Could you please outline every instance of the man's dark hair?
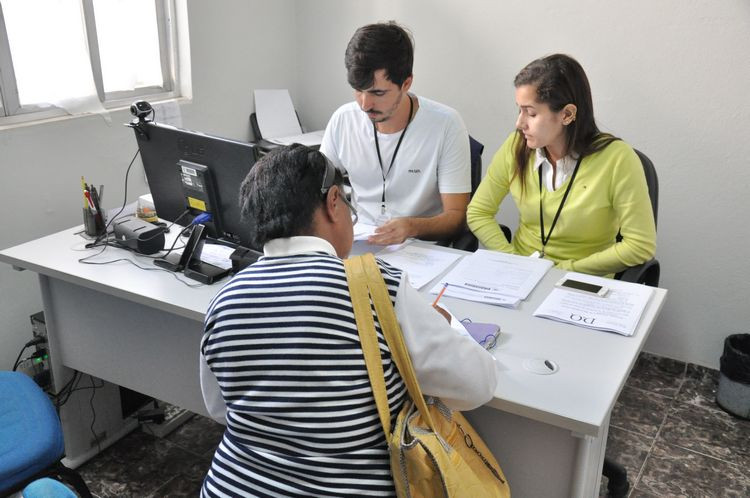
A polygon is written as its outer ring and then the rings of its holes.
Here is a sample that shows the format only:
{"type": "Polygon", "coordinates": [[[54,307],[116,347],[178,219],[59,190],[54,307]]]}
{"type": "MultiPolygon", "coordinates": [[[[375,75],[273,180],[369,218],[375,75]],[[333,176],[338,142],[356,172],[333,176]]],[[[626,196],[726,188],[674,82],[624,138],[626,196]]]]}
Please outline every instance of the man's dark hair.
{"type": "Polygon", "coordinates": [[[412,39],[409,33],[394,21],[367,25],[358,29],[350,40],[345,53],[345,65],[349,84],[356,90],[363,90],[371,87],[373,83],[375,70],[385,69],[388,80],[400,87],[408,77],[412,75],[414,50],[412,39]]]}
{"type": "MultiPolygon", "coordinates": [[[[241,185],[239,196],[241,212],[243,222],[248,224],[251,242],[255,248],[260,249],[268,240],[310,234],[312,230],[313,213],[324,202],[325,196],[321,190],[324,175],[326,171],[328,159],[320,152],[299,144],[293,144],[286,147],[279,147],[261,158],[250,171],[241,185]]],[[[333,184],[341,186],[344,178],[337,169],[333,184]]]]}

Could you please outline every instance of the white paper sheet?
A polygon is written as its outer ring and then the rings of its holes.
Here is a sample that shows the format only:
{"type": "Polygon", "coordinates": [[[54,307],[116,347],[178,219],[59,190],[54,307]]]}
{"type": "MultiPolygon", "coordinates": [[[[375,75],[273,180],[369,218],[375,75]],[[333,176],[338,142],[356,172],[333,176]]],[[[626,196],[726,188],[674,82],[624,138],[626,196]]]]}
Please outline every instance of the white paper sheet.
{"type": "Polygon", "coordinates": [[[409,244],[393,248],[389,246],[376,253],[377,257],[396,267],[406,271],[411,285],[417,289],[421,288],[447,269],[450,265],[463,256],[459,253],[445,251],[431,247],[409,244]]]}
{"type": "Polygon", "coordinates": [[[200,256],[201,261],[205,262],[223,269],[231,269],[232,265],[230,257],[234,250],[233,248],[219,244],[214,244],[204,243],[200,256]]]}
{"type": "Polygon", "coordinates": [[[526,298],[554,263],[548,260],[514,255],[495,251],[479,250],[466,257],[442,279],[441,283],[432,289],[431,293],[440,292],[444,283],[448,284],[445,294],[449,296],[491,304],[514,307],[522,300],[526,298]]]}
{"type": "Polygon", "coordinates": [[[312,132],[276,138],[267,138],[268,141],[281,145],[289,145],[295,143],[297,143],[308,146],[317,146],[321,145],[324,133],[324,130],[318,130],[312,132]]]}
{"type": "Polygon", "coordinates": [[[353,228],[354,232],[354,241],[366,241],[369,237],[375,233],[375,229],[378,228],[377,225],[373,225],[358,221],[356,225],[355,224],[353,228]]]}
{"type": "Polygon", "coordinates": [[[280,137],[299,135],[303,132],[300,125],[288,89],[270,89],[268,90],[254,90],[255,109],[256,117],[261,135],[267,140],[280,137]]]}
{"type": "Polygon", "coordinates": [[[654,291],[651,287],[573,272],[568,272],[565,277],[604,286],[610,289],[606,297],[558,288],[554,289],[532,315],[589,328],[614,332],[627,336],[632,336],[643,312],[654,291]]]}

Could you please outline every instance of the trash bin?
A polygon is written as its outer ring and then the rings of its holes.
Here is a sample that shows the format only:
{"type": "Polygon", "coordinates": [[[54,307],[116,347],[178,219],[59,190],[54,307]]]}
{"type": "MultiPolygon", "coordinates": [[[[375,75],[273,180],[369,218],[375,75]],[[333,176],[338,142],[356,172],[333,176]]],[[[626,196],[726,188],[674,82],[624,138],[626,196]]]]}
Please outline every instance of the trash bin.
{"type": "Polygon", "coordinates": [[[723,354],[720,359],[720,374],[716,400],[720,407],[731,414],[746,419],[750,419],[750,334],[736,334],[726,337],[723,354]]]}

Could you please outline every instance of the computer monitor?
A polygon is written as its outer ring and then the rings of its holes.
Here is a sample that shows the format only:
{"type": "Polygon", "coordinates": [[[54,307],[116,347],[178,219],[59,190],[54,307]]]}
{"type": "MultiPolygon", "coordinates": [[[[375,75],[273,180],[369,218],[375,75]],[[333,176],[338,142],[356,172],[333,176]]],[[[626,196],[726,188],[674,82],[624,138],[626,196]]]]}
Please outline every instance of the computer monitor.
{"type": "Polygon", "coordinates": [[[147,180],[158,216],[165,220],[175,222],[187,209],[191,213],[180,220],[178,224],[187,225],[201,212],[200,200],[194,199],[183,184],[183,172],[185,168],[201,170],[207,182],[206,188],[212,198],[208,206],[214,221],[208,225],[210,236],[251,248],[248,231],[241,221],[238,197],[240,185],[257,159],[257,150],[254,144],[222,138],[149,121],[142,121],[133,126],[147,180]]]}

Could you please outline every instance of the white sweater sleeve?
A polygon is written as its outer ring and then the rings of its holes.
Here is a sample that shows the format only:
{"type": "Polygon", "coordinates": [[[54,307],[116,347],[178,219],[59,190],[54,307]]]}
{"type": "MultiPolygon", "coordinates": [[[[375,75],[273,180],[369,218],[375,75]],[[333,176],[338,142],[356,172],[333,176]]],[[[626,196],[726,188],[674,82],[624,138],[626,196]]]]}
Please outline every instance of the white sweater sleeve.
{"type": "Polygon", "coordinates": [[[395,309],[420,387],[424,394],[438,397],[453,410],[468,410],[478,407],[492,399],[498,382],[496,364],[492,355],[470,337],[461,335],[449,325],[445,318],[432,308],[431,304],[410,285],[404,272],[397,294],[395,309]]]}
{"type": "Polygon", "coordinates": [[[200,354],[199,365],[200,363],[200,381],[201,389],[205,405],[210,416],[219,423],[226,425],[226,416],[227,408],[223,398],[216,378],[214,374],[208,366],[204,356],[200,354]]]}

